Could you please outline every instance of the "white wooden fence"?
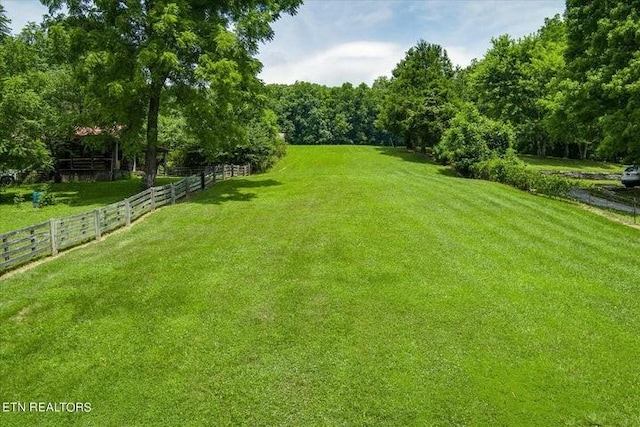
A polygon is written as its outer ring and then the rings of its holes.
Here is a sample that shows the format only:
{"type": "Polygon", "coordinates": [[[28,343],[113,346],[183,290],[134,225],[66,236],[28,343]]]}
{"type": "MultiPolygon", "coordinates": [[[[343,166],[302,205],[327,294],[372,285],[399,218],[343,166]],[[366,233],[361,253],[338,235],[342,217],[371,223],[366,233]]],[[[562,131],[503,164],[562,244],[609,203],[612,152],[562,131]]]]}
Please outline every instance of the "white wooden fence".
{"type": "Polygon", "coordinates": [[[177,201],[205,188],[212,186],[215,182],[237,176],[246,176],[251,174],[250,165],[220,165],[208,168],[199,175],[193,175],[168,185],[150,188],[126,199],[85,213],[54,219],[22,229],[0,234],[0,276],[8,269],[35,259],[51,255],[88,241],[98,239],[103,235],[123,226],[128,226],[143,215],[167,204],[173,204],[177,201]]]}

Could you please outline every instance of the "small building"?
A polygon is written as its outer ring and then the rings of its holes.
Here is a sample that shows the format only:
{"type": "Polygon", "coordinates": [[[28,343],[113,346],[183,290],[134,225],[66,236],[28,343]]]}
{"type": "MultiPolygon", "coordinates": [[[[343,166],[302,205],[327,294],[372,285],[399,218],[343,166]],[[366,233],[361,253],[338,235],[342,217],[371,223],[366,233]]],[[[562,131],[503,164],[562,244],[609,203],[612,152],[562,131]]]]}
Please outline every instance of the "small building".
{"type": "Polygon", "coordinates": [[[76,129],[74,135],[67,143],[60,146],[55,153],[55,161],[56,179],[61,181],[82,180],[113,180],[123,176],[126,166],[126,161],[120,148],[118,134],[122,127],[117,127],[112,130],[107,130],[97,127],[81,127],[76,129]]]}

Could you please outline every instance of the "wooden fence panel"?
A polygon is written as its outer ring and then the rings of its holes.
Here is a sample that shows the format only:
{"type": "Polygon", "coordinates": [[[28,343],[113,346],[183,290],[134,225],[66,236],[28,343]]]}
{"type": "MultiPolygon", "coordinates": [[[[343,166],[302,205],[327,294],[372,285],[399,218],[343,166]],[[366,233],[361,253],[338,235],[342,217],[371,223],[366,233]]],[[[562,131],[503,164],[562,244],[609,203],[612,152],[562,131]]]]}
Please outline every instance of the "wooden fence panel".
{"type": "Polygon", "coordinates": [[[178,200],[184,197],[185,197],[186,193],[185,191],[186,185],[186,180],[182,180],[174,184],[175,194],[176,200],[178,200]]]}
{"type": "Polygon", "coordinates": [[[101,233],[106,233],[125,225],[126,225],[126,215],[125,202],[118,202],[99,209],[100,221],[99,219],[101,233]]]}
{"type": "Polygon", "coordinates": [[[189,182],[188,187],[189,185],[189,192],[195,192],[201,189],[201,184],[200,177],[198,176],[192,176],[188,178],[189,182]]]}
{"type": "Polygon", "coordinates": [[[51,253],[51,236],[49,228],[49,222],[45,222],[35,225],[6,233],[0,234],[0,270],[24,263],[25,262],[51,253]]]}
{"type": "Polygon", "coordinates": [[[128,199],[130,204],[130,217],[132,221],[140,217],[146,213],[151,211],[152,205],[151,200],[151,196],[152,190],[148,189],[128,199]]]}
{"type": "Polygon", "coordinates": [[[171,185],[161,187],[155,187],[154,192],[155,203],[154,204],[156,208],[167,204],[171,202],[171,185]]]}
{"type": "Polygon", "coordinates": [[[50,254],[51,250],[49,222],[45,222],[36,225],[5,233],[0,234],[0,269],[5,269],[42,256],[50,254]]]}
{"type": "MultiPolygon", "coordinates": [[[[0,234],[0,273],[6,269],[46,255],[57,254],[59,250],[63,250],[87,241],[100,238],[103,234],[124,226],[157,207],[172,203],[202,188],[202,175],[192,175],[170,185],[148,189],[125,200],[102,207],[95,210],[71,216],[55,219],[22,229],[0,234]]],[[[217,181],[226,179],[233,176],[245,176],[251,173],[250,165],[225,165],[210,166],[203,170],[205,187],[212,185],[217,181]]]]}
{"type": "Polygon", "coordinates": [[[74,246],[80,243],[95,239],[100,234],[100,230],[96,228],[95,215],[93,211],[55,220],[55,231],[56,247],[60,250],[74,246]]]}

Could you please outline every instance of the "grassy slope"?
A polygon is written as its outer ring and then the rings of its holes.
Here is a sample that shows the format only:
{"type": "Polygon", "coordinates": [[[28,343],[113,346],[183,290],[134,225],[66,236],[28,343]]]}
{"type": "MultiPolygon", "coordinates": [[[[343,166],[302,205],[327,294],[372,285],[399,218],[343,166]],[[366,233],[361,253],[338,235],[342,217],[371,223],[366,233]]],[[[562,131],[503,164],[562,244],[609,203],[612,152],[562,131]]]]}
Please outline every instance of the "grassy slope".
{"type": "MultiPolygon", "coordinates": [[[[79,182],[51,184],[50,190],[56,197],[56,205],[43,207],[36,209],[32,207],[31,195],[35,187],[40,185],[23,185],[4,188],[0,194],[0,233],[26,227],[40,223],[52,218],[56,218],[89,211],[124,199],[141,191],[141,182],[139,178],[133,178],[129,180],[120,180],[112,182],[79,182]],[[14,205],[14,198],[16,194],[22,195],[25,201],[22,205],[14,205]]],[[[158,177],[157,185],[165,185],[180,178],[158,177]]]]}
{"type": "Polygon", "coordinates": [[[0,414],[0,425],[15,425],[237,425],[586,425],[596,422],[612,425],[640,425],[640,409],[637,404],[640,348],[640,273],[637,268],[639,233],[560,202],[528,195],[497,184],[448,177],[441,168],[409,155],[366,147],[291,147],[289,156],[269,174],[222,183],[190,202],[163,209],[126,232],[0,282],[0,395],[3,401],[90,401],[95,409],[89,414],[0,414]]]}
{"type": "Polygon", "coordinates": [[[601,162],[589,160],[567,159],[547,157],[545,158],[529,155],[520,155],[521,159],[530,166],[533,170],[549,170],[568,171],[591,172],[615,173],[619,174],[623,172],[625,166],[614,163],[601,162]]]}

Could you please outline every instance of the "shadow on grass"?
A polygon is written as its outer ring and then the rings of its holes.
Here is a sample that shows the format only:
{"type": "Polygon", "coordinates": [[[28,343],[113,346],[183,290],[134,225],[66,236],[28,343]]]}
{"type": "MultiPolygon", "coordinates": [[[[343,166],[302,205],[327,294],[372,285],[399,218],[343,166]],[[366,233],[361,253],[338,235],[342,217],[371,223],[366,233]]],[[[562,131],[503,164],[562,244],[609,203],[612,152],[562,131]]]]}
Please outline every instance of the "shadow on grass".
{"type": "MultiPolygon", "coordinates": [[[[55,197],[56,205],[66,205],[70,207],[80,207],[85,206],[108,205],[112,203],[119,202],[142,191],[142,183],[140,179],[125,179],[113,181],[92,181],[57,183],[22,184],[5,188],[0,193],[0,205],[12,205],[16,196],[21,196],[25,202],[31,202],[32,192],[37,189],[41,191],[42,187],[47,187],[47,191],[55,197]]],[[[156,186],[163,186],[181,179],[180,177],[157,177],[156,186]]]]}
{"type": "Polygon", "coordinates": [[[419,163],[423,163],[436,164],[424,155],[409,151],[404,147],[376,147],[376,149],[380,154],[395,157],[403,160],[409,162],[419,163]]]}
{"type": "Polygon", "coordinates": [[[409,162],[428,164],[438,166],[437,173],[440,175],[452,178],[466,179],[456,172],[452,167],[444,166],[425,155],[409,151],[404,147],[375,147],[380,154],[396,157],[409,162]]]}
{"type": "Polygon", "coordinates": [[[256,192],[248,192],[247,189],[271,187],[281,185],[281,182],[271,179],[256,180],[242,179],[233,179],[231,180],[218,182],[211,190],[201,194],[191,201],[195,203],[210,204],[221,204],[226,202],[237,201],[244,202],[254,200],[257,196],[256,192]]]}
{"type": "Polygon", "coordinates": [[[442,166],[438,168],[437,173],[440,175],[445,176],[450,178],[467,179],[454,170],[452,167],[444,166],[442,166]]]}

